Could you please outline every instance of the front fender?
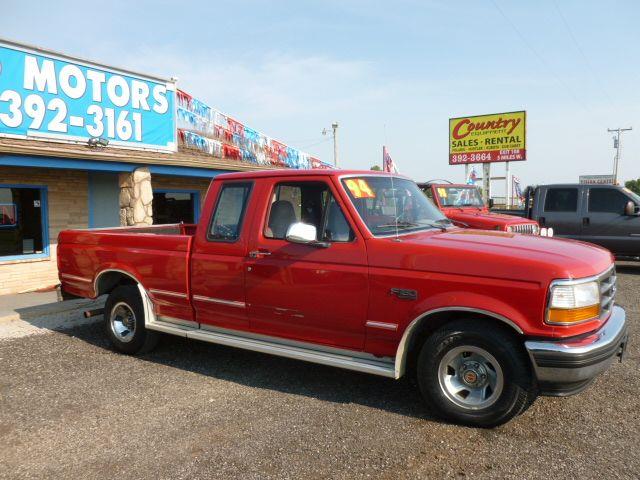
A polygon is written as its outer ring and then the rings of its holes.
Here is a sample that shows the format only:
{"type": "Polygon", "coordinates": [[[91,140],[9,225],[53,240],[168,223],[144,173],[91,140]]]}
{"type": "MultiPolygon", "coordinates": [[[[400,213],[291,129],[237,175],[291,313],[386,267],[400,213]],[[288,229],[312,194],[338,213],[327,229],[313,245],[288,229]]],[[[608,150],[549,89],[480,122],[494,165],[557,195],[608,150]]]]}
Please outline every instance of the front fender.
{"type": "Polygon", "coordinates": [[[522,334],[528,330],[527,326],[530,322],[518,309],[499,298],[466,291],[446,291],[426,298],[416,304],[412,310],[407,323],[406,328],[417,319],[430,315],[439,311],[452,310],[475,312],[482,312],[488,315],[496,318],[508,324],[518,332],[522,334]]]}
{"type": "Polygon", "coordinates": [[[513,307],[496,298],[467,292],[446,292],[426,299],[415,307],[413,319],[407,325],[399,342],[395,358],[395,379],[404,376],[412,336],[417,332],[422,322],[428,322],[430,316],[444,312],[467,312],[471,314],[478,314],[493,318],[505,324],[520,334],[524,333],[522,326],[526,324],[526,318],[513,307]]]}

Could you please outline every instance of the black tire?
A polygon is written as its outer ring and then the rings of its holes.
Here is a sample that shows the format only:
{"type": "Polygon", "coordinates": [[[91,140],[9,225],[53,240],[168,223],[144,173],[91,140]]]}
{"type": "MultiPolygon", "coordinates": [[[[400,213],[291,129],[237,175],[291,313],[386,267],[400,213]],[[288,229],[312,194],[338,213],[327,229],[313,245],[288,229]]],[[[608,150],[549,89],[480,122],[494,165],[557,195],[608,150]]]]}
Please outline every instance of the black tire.
{"type": "Polygon", "coordinates": [[[104,317],[104,328],[107,336],[114,348],[123,353],[134,355],[149,352],[156,346],[158,339],[158,334],[145,328],[145,321],[143,303],[136,285],[122,285],[115,288],[110,294],[105,304],[104,317]],[[111,321],[113,313],[115,321],[111,321]],[[122,317],[124,321],[117,320],[122,317]],[[122,331],[118,332],[118,326],[122,331]],[[133,315],[128,315],[129,311],[133,315]]]}
{"type": "Polygon", "coordinates": [[[443,419],[464,425],[487,428],[495,427],[505,423],[528,408],[536,398],[536,387],[531,370],[530,362],[525,353],[521,341],[501,328],[479,319],[455,321],[440,328],[427,338],[422,347],[417,360],[417,380],[422,396],[432,412],[443,419]],[[475,401],[470,393],[466,393],[470,400],[462,396],[466,394],[464,388],[460,393],[451,393],[456,388],[447,388],[447,382],[456,382],[456,386],[469,387],[465,381],[469,379],[487,378],[489,373],[495,378],[502,378],[493,390],[486,387],[488,380],[480,380],[471,387],[466,392],[476,391],[478,396],[486,395],[485,403],[493,402],[484,406],[482,401],[476,406],[466,404],[475,401]],[[481,355],[482,351],[488,352],[493,358],[484,363],[473,362],[473,355],[481,355]],[[468,377],[463,374],[469,364],[472,374],[468,377]],[[451,367],[457,361],[462,363],[457,370],[451,367]],[[469,353],[466,348],[473,349],[477,353],[469,353]],[[465,361],[465,354],[471,360],[465,361]],[[494,359],[498,366],[493,365],[494,359]]]}

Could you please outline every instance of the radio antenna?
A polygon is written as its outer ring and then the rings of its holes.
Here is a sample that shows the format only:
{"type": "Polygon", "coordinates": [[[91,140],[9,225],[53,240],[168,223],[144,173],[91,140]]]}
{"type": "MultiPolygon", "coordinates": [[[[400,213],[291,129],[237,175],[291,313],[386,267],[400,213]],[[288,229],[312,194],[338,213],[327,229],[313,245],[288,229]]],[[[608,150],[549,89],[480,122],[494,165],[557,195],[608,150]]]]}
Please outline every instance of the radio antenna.
{"type": "Polygon", "coordinates": [[[394,206],[394,211],[395,233],[395,241],[399,242],[400,241],[399,237],[398,222],[398,215],[397,198],[394,186],[394,178],[392,172],[391,175],[391,184],[394,206]]]}

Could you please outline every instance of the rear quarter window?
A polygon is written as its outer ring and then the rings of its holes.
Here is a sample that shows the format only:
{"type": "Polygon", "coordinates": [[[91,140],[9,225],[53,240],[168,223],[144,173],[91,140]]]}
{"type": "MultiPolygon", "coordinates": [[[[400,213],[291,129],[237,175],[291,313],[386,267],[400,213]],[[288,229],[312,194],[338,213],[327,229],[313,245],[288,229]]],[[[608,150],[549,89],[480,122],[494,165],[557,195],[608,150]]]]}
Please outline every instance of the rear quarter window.
{"type": "Polygon", "coordinates": [[[208,239],[211,241],[234,242],[239,238],[252,185],[249,183],[229,183],[222,186],[214,212],[208,233],[208,239]]]}

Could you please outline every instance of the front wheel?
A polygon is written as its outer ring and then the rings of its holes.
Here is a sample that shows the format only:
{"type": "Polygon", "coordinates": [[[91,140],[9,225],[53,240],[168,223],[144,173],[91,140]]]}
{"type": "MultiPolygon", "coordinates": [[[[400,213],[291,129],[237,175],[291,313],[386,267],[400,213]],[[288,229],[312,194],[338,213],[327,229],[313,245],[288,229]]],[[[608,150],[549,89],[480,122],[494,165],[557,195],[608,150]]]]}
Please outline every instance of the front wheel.
{"type": "Polygon", "coordinates": [[[417,372],[420,391],[431,410],[439,416],[451,421],[471,426],[494,427],[505,423],[525,409],[535,398],[535,387],[529,362],[519,342],[509,334],[480,320],[455,321],[439,329],[426,339],[418,357],[417,372]]]}
{"type": "Polygon", "coordinates": [[[131,354],[145,353],[153,349],[157,343],[158,338],[157,333],[146,329],[143,304],[137,287],[133,285],[122,285],[115,288],[110,294],[105,304],[104,323],[106,334],[113,346],[118,350],[124,353],[131,354]]]}

